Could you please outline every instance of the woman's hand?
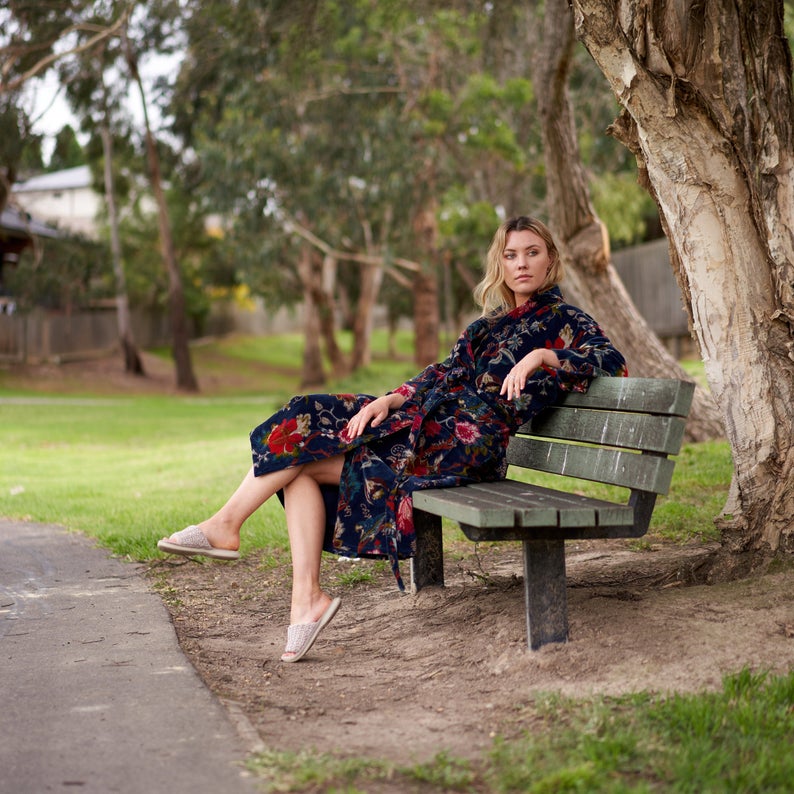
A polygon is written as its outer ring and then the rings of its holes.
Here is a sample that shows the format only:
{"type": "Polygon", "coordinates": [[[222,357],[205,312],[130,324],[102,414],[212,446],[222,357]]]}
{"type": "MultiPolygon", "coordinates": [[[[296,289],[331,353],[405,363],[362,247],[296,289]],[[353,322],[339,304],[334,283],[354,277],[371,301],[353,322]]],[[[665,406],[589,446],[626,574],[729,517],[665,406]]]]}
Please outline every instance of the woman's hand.
{"type": "Polygon", "coordinates": [[[391,393],[377,398],[367,404],[356,414],[349,421],[343,432],[344,436],[351,440],[362,435],[368,425],[375,428],[387,417],[390,411],[400,408],[407,398],[398,393],[391,393]]]}
{"type": "Polygon", "coordinates": [[[546,348],[536,348],[515,364],[505,379],[500,390],[500,395],[506,396],[508,400],[516,399],[521,393],[526,384],[527,379],[542,366],[560,368],[561,364],[559,359],[554,351],[546,348]]]}

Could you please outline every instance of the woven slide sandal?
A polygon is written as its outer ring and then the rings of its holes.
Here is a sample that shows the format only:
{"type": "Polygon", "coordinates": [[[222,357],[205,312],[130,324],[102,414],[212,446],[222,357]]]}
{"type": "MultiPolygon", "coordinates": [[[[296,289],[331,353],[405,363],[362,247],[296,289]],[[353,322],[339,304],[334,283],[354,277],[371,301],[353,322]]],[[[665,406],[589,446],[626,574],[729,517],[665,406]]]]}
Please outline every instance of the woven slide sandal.
{"type": "Polygon", "coordinates": [[[171,539],[163,539],[158,542],[157,546],[159,550],[173,554],[185,556],[201,556],[221,560],[238,560],[240,555],[238,551],[214,548],[197,526],[192,525],[174,534],[171,539]]]}
{"type": "Polygon", "coordinates": [[[282,662],[295,662],[302,658],[310,649],[324,627],[329,623],[336,613],[341,603],[341,599],[337,597],[332,601],[319,620],[313,623],[297,624],[288,626],[288,636],[284,654],[280,657],[282,662]]]}

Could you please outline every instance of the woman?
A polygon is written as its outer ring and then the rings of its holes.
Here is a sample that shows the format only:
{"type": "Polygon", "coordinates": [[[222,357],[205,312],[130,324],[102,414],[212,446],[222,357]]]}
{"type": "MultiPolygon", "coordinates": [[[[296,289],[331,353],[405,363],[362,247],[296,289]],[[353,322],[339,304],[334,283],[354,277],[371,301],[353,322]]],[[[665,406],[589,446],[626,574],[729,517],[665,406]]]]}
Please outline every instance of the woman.
{"type": "Polygon", "coordinates": [[[229,501],[211,518],[159,542],[160,550],[185,555],[201,554],[223,559],[236,559],[242,523],[270,497],[282,490],[293,566],[290,625],[283,662],[297,661],[306,653],[340,606],[319,585],[322,549],[347,556],[389,556],[401,590],[398,560],[413,555],[412,494],[414,490],[505,478],[509,435],[564,391],[585,391],[593,376],[626,374],[625,361],[589,315],[564,302],[557,285],[562,276],[560,258],[549,229],[536,219],[520,215],[500,225],[488,250],[485,275],[473,294],[484,314],[467,328],[444,363],[432,365],[394,391],[377,398],[367,395],[313,395],[296,397],[251,433],[253,466],[229,501]],[[330,492],[336,510],[325,510],[330,492]]]}

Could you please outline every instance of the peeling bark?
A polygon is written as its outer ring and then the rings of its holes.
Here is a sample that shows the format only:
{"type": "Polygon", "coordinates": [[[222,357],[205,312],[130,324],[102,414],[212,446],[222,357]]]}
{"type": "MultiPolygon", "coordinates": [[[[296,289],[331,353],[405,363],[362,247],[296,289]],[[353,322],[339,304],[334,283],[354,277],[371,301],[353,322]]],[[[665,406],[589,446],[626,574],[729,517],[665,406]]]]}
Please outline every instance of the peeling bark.
{"type": "Polygon", "coordinates": [[[794,166],[791,58],[782,25],[782,2],[765,0],[746,6],[716,2],[604,2],[600,0],[573,0],[577,33],[609,81],[628,119],[619,126],[632,142],[660,210],[711,388],[721,412],[734,457],[734,477],[722,524],[727,547],[744,568],[780,550],[794,552],[794,436],[792,407],[794,396],[794,166]]]}

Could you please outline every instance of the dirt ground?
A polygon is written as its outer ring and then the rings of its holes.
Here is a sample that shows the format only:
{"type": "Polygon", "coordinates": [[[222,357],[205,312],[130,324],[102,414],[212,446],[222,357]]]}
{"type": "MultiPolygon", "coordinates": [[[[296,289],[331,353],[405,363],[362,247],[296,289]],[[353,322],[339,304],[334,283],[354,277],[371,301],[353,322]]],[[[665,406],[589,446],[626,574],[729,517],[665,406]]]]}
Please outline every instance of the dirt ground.
{"type": "Polygon", "coordinates": [[[783,673],[794,668],[794,571],[789,567],[756,578],[716,585],[690,584],[711,550],[657,545],[636,552],[620,541],[570,545],[568,555],[570,641],[533,652],[526,648],[520,546],[515,543],[476,549],[465,540],[446,557],[447,586],[410,595],[398,592],[391,571],[366,561],[348,562],[329,557],[323,564],[327,591],[342,597],[342,608],[302,662],[281,664],[289,605],[289,561],[260,556],[233,563],[166,562],[150,572],[162,589],[182,646],[209,687],[253,728],[251,747],[296,751],[306,749],[409,763],[427,760],[443,749],[456,757],[473,758],[489,747],[495,735],[510,736],[532,726],[532,700],[545,691],[573,696],[641,691],[683,692],[719,688],[723,676],[746,667],[783,673]],[[373,582],[345,585],[338,579],[354,565],[373,575],[373,582]]]}
{"type": "MultiPolygon", "coordinates": [[[[568,545],[570,641],[531,652],[526,647],[520,545],[477,546],[462,540],[446,551],[446,588],[401,595],[388,567],[365,561],[353,563],[329,557],[323,562],[324,583],[329,593],[342,596],[342,607],[305,659],[295,665],[280,663],[289,611],[289,560],[264,551],[231,564],[174,560],[154,562],[148,573],[171,613],[181,646],[209,687],[226,703],[253,749],[296,750],[308,749],[408,763],[425,760],[444,750],[457,757],[473,758],[489,747],[495,735],[510,736],[533,726],[532,700],[547,692],[573,696],[641,691],[686,692],[720,687],[722,677],[746,667],[780,673],[794,669],[794,566],[778,566],[760,577],[718,584],[704,584],[701,572],[712,548],[650,543],[638,549],[619,541],[568,545]]],[[[132,378],[119,371],[118,358],[14,372],[17,385],[26,377],[30,387],[68,391],[167,393],[174,391],[170,364],[147,356],[148,379],[132,378]]],[[[213,380],[202,378],[202,393],[213,392],[213,380]]]]}

